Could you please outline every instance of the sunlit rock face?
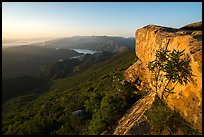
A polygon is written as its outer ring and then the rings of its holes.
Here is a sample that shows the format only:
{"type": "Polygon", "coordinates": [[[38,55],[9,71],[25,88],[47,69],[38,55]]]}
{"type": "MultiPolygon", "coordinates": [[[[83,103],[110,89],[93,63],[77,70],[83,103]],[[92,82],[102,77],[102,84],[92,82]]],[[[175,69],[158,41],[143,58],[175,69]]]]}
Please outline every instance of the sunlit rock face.
{"type": "MultiPolygon", "coordinates": [[[[185,49],[185,54],[189,54],[191,59],[191,64],[192,72],[195,76],[193,78],[195,82],[188,83],[187,85],[183,85],[177,84],[174,90],[175,94],[170,94],[165,101],[172,110],[175,110],[181,114],[186,121],[190,122],[194,127],[200,131],[202,131],[202,30],[192,30],[176,29],[164,27],[153,25],[149,25],[137,30],[135,35],[136,37],[136,45],[135,52],[138,58],[140,59],[136,62],[126,70],[125,75],[126,80],[133,83],[139,78],[142,82],[139,88],[143,90],[145,86],[154,90],[155,90],[152,85],[153,81],[153,74],[149,71],[148,66],[148,62],[155,60],[155,52],[159,49],[163,47],[167,47],[171,51],[174,49],[182,51],[181,50],[185,49]]],[[[159,85],[159,89],[156,91],[161,98],[161,92],[166,84],[168,80],[164,77],[160,77],[159,85]]],[[[169,88],[171,88],[175,85],[173,83],[169,83],[169,88]]]]}

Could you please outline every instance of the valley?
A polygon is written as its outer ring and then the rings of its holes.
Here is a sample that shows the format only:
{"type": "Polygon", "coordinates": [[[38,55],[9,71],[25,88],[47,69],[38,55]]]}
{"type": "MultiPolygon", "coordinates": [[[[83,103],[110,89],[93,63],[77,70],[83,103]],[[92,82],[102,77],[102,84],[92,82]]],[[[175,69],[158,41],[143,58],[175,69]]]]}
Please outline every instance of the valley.
{"type": "Polygon", "coordinates": [[[202,10],[202,2],[195,2],[72,2],[2,2],[2,135],[127,135],[202,135],[202,10]]]}

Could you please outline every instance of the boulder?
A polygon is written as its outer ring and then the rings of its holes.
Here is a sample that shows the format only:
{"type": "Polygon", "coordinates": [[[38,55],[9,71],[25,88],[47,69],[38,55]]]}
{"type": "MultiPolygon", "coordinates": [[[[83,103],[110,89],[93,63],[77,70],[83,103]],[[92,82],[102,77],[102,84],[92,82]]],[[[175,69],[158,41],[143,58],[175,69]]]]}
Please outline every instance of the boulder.
{"type": "Polygon", "coordinates": [[[85,120],[89,118],[90,117],[90,113],[89,113],[84,110],[77,110],[73,112],[72,111],[72,115],[77,118],[81,120],[85,120]]]}

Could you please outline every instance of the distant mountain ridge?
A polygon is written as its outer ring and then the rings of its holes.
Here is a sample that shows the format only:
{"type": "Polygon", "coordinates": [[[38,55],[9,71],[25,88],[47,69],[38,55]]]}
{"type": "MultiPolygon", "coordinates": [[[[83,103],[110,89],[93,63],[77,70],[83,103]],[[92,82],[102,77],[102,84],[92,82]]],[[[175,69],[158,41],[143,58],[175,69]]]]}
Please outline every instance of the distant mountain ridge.
{"type": "Polygon", "coordinates": [[[69,49],[76,48],[86,49],[99,51],[104,52],[102,51],[111,52],[116,52],[119,47],[123,46],[127,46],[130,50],[134,50],[135,39],[134,37],[126,38],[122,37],[104,36],[73,36],[75,37],[70,37],[62,38],[44,42],[45,43],[40,43],[44,45],[42,46],[48,47],[61,48],[65,48],[69,49]]]}

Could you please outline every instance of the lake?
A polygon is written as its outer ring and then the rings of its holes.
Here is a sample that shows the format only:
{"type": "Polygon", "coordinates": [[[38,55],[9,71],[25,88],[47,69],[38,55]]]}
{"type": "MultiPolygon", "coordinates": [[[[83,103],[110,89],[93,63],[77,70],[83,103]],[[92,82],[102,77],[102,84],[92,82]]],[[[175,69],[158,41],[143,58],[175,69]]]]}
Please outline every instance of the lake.
{"type": "Polygon", "coordinates": [[[79,53],[88,54],[93,54],[98,52],[96,51],[86,49],[71,49],[79,53]]]}

